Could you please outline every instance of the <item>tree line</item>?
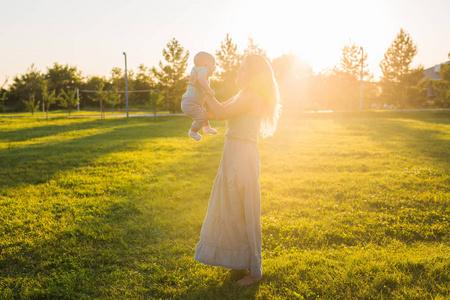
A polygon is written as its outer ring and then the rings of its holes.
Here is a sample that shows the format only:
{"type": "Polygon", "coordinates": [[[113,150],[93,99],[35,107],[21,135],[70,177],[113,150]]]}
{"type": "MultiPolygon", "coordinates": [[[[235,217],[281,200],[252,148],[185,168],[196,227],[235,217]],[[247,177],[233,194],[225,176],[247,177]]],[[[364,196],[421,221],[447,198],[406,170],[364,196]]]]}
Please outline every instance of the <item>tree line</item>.
{"type": "MultiPolygon", "coordinates": [[[[367,63],[368,53],[363,52],[363,48],[353,43],[349,43],[342,48],[342,55],[338,64],[334,67],[315,74],[309,64],[291,52],[271,60],[262,48],[249,37],[247,48],[241,52],[228,33],[215,54],[217,70],[211,81],[211,85],[219,100],[226,100],[238,91],[234,82],[240,62],[245,55],[256,53],[263,55],[271,62],[278,83],[283,104],[285,111],[294,112],[305,110],[355,110],[360,108],[362,91],[362,109],[384,106],[393,108],[442,107],[449,99],[450,65],[443,65],[440,72],[443,80],[431,83],[429,79],[424,78],[423,66],[412,68],[411,63],[417,52],[417,47],[408,33],[402,28],[386,52],[380,64],[382,75],[379,81],[375,81],[367,63]],[[427,91],[430,87],[435,91],[433,99],[429,97],[427,91]]],[[[115,66],[108,77],[92,76],[83,77],[77,67],[55,63],[52,67],[47,67],[46,72],[41,72],[32,64],[24,74],[15,76],[12,83],[8,88],[0,87],[0,111],[29,111],[33,113],[40,109],[47,113],[51,109],[67,108],[70,114],[77,104],[76,88],[80,90],[79,99],[82,107],[100,107],[102,112],[107,109],[124,108],[124,99],[125,79],[124,70],[115,66]]],[[[136,71],[129,70],[127,74],[129,90],[143,90],[147,92],[129,94],[129,102],[132,107],[175,112],[180,112],[181,95],[185,92],[188,60],[191,54],[173,37],[162,51],[163,58],[156,67],[148,67],[143,64],[139,65],[136,71]]]]}

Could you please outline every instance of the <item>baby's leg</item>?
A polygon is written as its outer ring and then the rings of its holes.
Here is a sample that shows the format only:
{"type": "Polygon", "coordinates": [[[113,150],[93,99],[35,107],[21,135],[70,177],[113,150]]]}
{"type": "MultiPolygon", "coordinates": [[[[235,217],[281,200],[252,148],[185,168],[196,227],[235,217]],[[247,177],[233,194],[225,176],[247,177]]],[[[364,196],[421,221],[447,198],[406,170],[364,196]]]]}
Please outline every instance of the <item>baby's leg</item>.
{"type": "Polygon", "coordinates": [[[191,126],[191,130],[195,132],[198,132],[202,127],[203,125],[204,124],[196,120],[195,119],[191,126]]]}
{"type": "Polygon", "coordinates": [[[182,100],[181,107],[184,113],[185,113],[190,117],[194,119],[194,121],[191,126],[189,133],[190,137],[197,141],[200,141],[202,137],[201,136],[198,132],[202,126],[206,119],[206,116],[201,109],[202,107],[193,101],[193,99],[186,98],[182,100]]]}
{"type": "Polygon", "coordinates": [[[198,132],[202,126],[202,123],[196,120],[192,123],[189,133],[189,136],[195,140],[198,141],[200,141],[202,137],[198,132]]]}
{"type": "MultiPolygon", "coordinates": [[[[202,125],[203,129],[203,132],[206,134],[215,135],[219,132],[218,131],[210,127],[210,125],[208,120],[207,117],[205,121],[202,125]]],[[[205,109],[202,106],[202,108],[207,116],[207,114],[206,109],[205,109]]]]}

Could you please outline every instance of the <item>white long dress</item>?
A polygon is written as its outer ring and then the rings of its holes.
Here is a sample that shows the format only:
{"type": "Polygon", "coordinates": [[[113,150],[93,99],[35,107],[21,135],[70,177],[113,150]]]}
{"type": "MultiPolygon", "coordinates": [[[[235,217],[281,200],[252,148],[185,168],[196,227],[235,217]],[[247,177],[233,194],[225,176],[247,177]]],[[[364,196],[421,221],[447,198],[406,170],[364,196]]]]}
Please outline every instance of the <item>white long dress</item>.
{"type": "Polygon", "coordinates": [[[225,134],[226,138],[223,151],[223,155],[210,197],[207,213],[201,230],[200,241],[196,247],[195,258],[198,262],[210,265],[233,269],[250,269],[252,276],[257,277],[262,276],[261,241],[260,208],[260,187],[259,183],[260,167],[260,159],[257,142],[261,119],[245,114],[227,121],[227,130],[225,134]]]}

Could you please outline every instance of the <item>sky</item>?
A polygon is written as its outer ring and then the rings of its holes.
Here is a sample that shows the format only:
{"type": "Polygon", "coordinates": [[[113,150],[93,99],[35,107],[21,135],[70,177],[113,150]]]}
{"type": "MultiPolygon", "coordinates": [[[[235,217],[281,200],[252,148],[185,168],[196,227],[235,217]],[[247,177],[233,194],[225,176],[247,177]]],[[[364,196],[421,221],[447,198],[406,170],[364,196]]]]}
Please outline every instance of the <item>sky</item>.
{"type": "Polygon", "coordinates": [[[426,69],[447,60],[450,49],[450,1],[446,0],[277,0],[118,0],[82,0],[78,1],[62,0],[0,0],[0,38],[1,44],[0,67],[0,86],[8,76],[10,84],[15,76],[26,73],[32,63],[43,73],[55,63],[76,66],[83,76],[95,75],[108,77],[113,67],[124,68],[124,51],[127,55],[128,69],[137,70],[138,65],[143,64],[149,67],[158,66],[159,61],[163,60],[162,51],[172,38],[177,39],[184,48],[190,52],[190,67],[195,53],[205,51],[215,54],[228,32],[241,53],[246,47],[250,36],[272,59],[292,52],[309,63],[316,73],[339,64],[343,46],[352,43],[363,48],[368,57],[369,70],[377,77],[381,75],[379,64],[401,27],[407,31],[419,49],[412,63],[413,67],[422,64],[426,69]]]}

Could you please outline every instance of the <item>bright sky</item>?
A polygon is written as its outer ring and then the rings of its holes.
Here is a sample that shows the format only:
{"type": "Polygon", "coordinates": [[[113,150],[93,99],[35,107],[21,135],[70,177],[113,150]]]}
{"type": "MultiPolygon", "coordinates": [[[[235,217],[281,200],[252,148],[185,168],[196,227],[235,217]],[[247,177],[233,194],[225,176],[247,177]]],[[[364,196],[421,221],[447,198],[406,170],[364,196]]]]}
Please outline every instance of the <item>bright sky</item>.
{"type": "Polygon", "coordinates": [[[309,62],[315,72],[330,68],[339,63],[342,47],[350,42],[363,47],[368,56],[369,68],[376,76],[380,75],[379,64],[384,54],[402,27],[408,32],[419,48],[412,65],[422,64],[427,68],[448,60],[447,55],[450,51],[450,1],[446,0],[231,0],[81,0],[75,1],[63,0],[0,0],[0,34],[1,44],[0,67],[0,85],[8,75],[11,81],[15,75],[24,74],[32,63],[43,72],[55,62],[77,66],[83,75],[93,75],[108,76],[113,67],[124,67],[123,50],[128,54],[128,69],[136,70],[138,65],[155,66],[163,59],[162,50],[172,38],[176,38],[186,50],[190,50],[191,58],[197,51],[207,51],[214,54],[228,32],[241,51],[246,48],[249,35],[273,58],[292,52],[309,62]]]}

